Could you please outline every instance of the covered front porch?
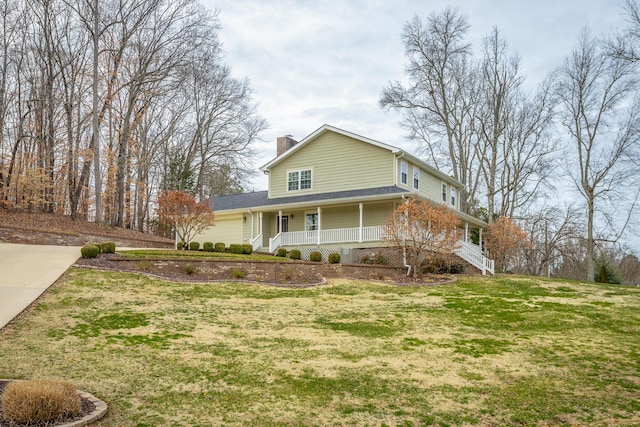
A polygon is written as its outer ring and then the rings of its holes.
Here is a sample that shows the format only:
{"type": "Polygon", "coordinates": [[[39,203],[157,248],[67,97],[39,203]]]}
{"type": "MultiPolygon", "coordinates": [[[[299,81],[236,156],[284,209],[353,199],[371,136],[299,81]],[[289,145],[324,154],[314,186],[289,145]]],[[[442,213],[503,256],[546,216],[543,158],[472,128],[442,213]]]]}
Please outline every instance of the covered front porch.
{"type": "MultiPolygon", "coordinates": [[[[248,212],[249,216],[244,217],[245,223],[249,221],[250,236],[249,241],[255,248],[274,253],[279,247],[330,246],[344,246],[354,248],[361,246],[386,246],[390,243],[384,240],[384,226],[388,213],[394,209],[401,200],[379,203],[360,203],[343,206],[317,206],[312,209],[297,209],[272,211],[248,212]]],[[[461,238],[456,254],[484,273],[494,273],[494,262],[484,257],[482,245],[482,229],[462,217],[464,226],[461,232],[461,238]],[[470,230],[474,228],[478,231],[480,244],[475,244],[471,241],[470,230]]]]}

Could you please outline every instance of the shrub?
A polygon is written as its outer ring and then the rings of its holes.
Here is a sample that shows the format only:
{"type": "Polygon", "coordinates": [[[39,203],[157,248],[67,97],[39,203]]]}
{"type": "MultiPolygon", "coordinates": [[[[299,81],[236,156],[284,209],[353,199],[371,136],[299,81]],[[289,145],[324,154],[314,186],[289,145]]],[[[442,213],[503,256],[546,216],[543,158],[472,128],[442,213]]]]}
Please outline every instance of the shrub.
{"type": "Polygon", "coordinates": [[[193,265],[189,264],[185,264],[182,268],[183,272],[187,274],[188,275],[193,275],[196,273],[196,269],[193,265]]]}
{"type": "Polygon", "coordinates": [[[372,253],[371,255],[366,255],[361,259],[361,263],[366,264],[372,265],[373,264],[387,264],[387,260],[383,255],[379,254],[372,253]]]}
{"type": "Polygon", "coordinates": [[[204,242],[203,245],[203,250],[206,252],[213,252],[214,250],[214,246],[212,242],[204,242]]]}
{"type": "Polygon", "coordinates": [[[80,398],[72,384],[68,382],[49,380],[22,381],[12,382],[7,385],[1,396],[2,405],[4,414],[11,422],[19,424],[48,424],[63,420],[67,417],[72,417],[81,413],[81,403],[80,398]]]}
{"type": "Polygon", "coordinates": [[[245,270],[233,269],[231,271],[231,278],[234,279],[244,279],[246,274],[245,270]]]}
{"type": "Polygon", "coordinates": [[[310,261],[315,262],[321,262],[322,260],[322,256],[321,252],[317,251],[312,251],[309,256],[310,261]]]}
{"type": "Polygon", "coordinates": [[[287,256],[287,252],[285,248],[278,248],[276,255],[278,257],[285,257],[287,256]]]}
{"type": "Polygon", "coordinates": [[[387,260],[386,259],[383,255],[379,254],[375,257],[374,262],[376,264],[387,264],[387,260]]]}
{"type": "Polygon", "coordinates": [[[419,266],[419,273],[436,274],[462,274],[466,269],[466,265],[453,256],[448,257],[439,256],[435,256],[425,259],[419,266]]]}
{"type": "Polygon", "coordinates": [[[297,260],[301,259],[301,254],[300,250],[296,249],[293,249],[289,251],[289,258],[292,259],[297,260]]]}
{"type": "Polygon", "coordinates": [[[461,274],[465,272],[466,268],[465,264],[461,262],[457,261],[454,261],[450,263],[449,267],[448,272],[452,274],[461,274]]]}
{"type": "Polygon", "coordinates": [[[115,243],[111,242],[102,242],[99,247],[101,252],[107,254],[111,253],[115,253],[116,249],[116,247],[115,243]]]}
{"type": "Polygon", "coordinates": [[[217,252],[225,252],[226,247],[225,243],[221,242],[217,242],[214,246],[214,251],[217,252]]]}
{"type": "Polygon", "coordinates": [[[176,249],[179,250],[184,250],[185,248],[185,243],[183,242],[177,242],[176,245],[176,249]]]}
{"type": "Polygon", "coordinates": [[[242,247],[242,253],[245,254],[250,255],[253,251],[253,246],[250,244],[243,244],[242,247]]]}
{"type": "Polygon", "coordinates": [[[341,257],[339,253],[330,253],[328,256],[328,262],[332,264],[340,263],[340,261],[341,257]]]}
{"type": "Polygon", "coordinates": [[[96,258],[99,254],[101,249],[97,246],[92,244],[87,244],[81,248],[81,252],[82,258],[96,258]]]}
{"type": "Polygon", "coordinates": [[[432,257],[427,259],[426,259],[420,264],[419,269],[419,273],[439,274],[443,274],[448,272],[448,266],[444,258],[440,257],[432,257]]]}
{"type": "Polygon", "coordinates": [[[199,250],[200,246],[199,242],[190,242],[189,245],[189,250],[193,251],[197,251],[199,250]]]}
{"type": "Polygon", "coordinates": [[[230,252],[234,254],[243,254],[243,248],[241,244],[230,244],[229,247],[230,252]]]}

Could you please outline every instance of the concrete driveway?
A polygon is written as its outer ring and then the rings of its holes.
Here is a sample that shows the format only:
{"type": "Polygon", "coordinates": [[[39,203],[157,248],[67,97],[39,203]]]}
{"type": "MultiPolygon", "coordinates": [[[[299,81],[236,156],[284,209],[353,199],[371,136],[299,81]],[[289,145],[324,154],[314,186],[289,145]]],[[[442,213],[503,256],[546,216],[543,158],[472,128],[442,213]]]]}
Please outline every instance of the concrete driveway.
{"type": "Polygon", "coordinates": [[[8,323],[28,306],[62,275],[80,256],[80,247],[74,246],[52,246],[0,243],[0,329],[8,323]]]}

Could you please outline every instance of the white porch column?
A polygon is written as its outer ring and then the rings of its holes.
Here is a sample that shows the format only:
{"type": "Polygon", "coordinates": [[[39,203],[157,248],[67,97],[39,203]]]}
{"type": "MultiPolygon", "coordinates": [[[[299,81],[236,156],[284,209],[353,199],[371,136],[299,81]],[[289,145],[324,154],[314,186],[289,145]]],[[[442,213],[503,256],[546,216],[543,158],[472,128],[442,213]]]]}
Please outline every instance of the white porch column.
{"type": "Polygon", "coordinates": [[[317,231],[317,244],[320,245],[321,243],[321,208],[319,207],[317,207],[318,218],[317,231]]]}
{"type": "Polygon", "coordinates": [[[469,227],[469,225],[467,221],[465,224],[465,234],[464,239],[465,243],[468,243],[469,227]]]}
{"type": "Polygon", "coordinates": [[[362,242],[363,240],[363,203],[359,203],[359,242],[362,242]]]}
{"type": "Polygon", "coordinates": [[[263,232],[263,211],[259,212],[259,234],[262,234],[263,232]]]}
{"type": "Polygon", "coordinates": [[[282,233],[282,210],[279,210],[278,215],[278,223],[279,221],[278,232],[281,233],[282,233]]]}
{"type": "Polygon", "coordinates": [[[255,237],[254,230],[254,215],[252,211],[250,210],[248,211],[251,216],[250,236],[250,242],[255,237]]]}
{"type": "Polygon", "coordinates": [[[483,248],[482,231],[483,231],[481,227],[479,230],[479,243],[480,249],[482,252],[483,248]]]}

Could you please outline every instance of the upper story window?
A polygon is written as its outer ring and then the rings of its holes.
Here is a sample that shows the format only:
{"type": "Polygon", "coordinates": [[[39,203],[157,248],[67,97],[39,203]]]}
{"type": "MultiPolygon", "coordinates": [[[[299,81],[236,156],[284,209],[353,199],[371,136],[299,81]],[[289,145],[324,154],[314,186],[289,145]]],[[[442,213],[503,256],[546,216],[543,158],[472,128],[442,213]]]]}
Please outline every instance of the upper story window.
{"type": "Polygon", "coordinates": [[[300,189],[311,189],[312,187],[312,175],[311,170],[302,170],[304,171],[300,171],[300,189]]]}
{"type": "Polygon", "coordinates": [[[442,201],[446,203],[447,201],[447,185],[443,183],[442,186],[442,201]]]}
{"type": "Polygon", "coordinates": [[[288,191],[295,191],[307,189],[312,189],[312,172],[309,168],[308,170],[292,171],[288,172],[288,191]]]}
{"type": "Polygon", "coordinates": [[[455,207],[456,191],[453,187],[452,189],[451,187],[450,194],[451,205],[455,207]]]}
{"type": "Polygon", "coordinates": [[[419,185],[420,171],[418,168],[414,168],[413,171],[413,185],[414,189],[419,189],[419,185]]]}
{"type": "Polygon", "coordinates": [[[401,180],[402,184],[407,184],[408,180],[408,165],[406,162],[402,161],[401,164],[401,180]]]}

